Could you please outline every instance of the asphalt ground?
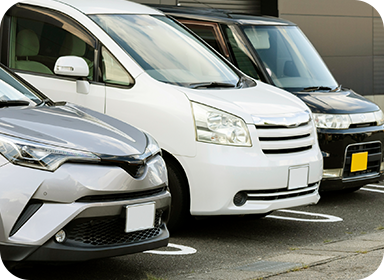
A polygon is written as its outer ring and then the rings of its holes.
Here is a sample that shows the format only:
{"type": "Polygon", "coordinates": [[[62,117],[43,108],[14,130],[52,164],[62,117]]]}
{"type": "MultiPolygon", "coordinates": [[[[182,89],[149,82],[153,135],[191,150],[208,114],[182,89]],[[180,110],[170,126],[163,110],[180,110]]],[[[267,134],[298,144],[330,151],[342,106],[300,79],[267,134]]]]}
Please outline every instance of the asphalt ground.
{"type": "Polygon", "coordinates": [[[11,272],[20,278],[34,280],[55,279],[140,279],[154,280],[193,279],[330,279],[362,279],[369,276],[377,270],[383,258],[384,250],[384,183],[369,185],[354,193],[332,193],[322,197],[317,205],[299,207],[285,211],[276,211],[262,219],[245,216],[241,217],[214,217],[192,221],[184,230],[173,233],[168,247],[149,252],[112,258],[72,264],[37,264],[15,267],[11,272]]]}

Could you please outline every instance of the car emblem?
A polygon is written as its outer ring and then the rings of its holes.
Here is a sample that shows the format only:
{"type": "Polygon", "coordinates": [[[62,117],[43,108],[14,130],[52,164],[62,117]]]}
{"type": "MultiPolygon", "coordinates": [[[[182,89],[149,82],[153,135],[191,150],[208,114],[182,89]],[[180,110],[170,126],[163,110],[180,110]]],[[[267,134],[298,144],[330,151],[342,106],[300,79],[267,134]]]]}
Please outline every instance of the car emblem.
{"type": "Polygon", "coordinates": [[[365,114],[361,114],[360,117],[361,121],[365,121],[366,119],[366,115],[365,114]]]}

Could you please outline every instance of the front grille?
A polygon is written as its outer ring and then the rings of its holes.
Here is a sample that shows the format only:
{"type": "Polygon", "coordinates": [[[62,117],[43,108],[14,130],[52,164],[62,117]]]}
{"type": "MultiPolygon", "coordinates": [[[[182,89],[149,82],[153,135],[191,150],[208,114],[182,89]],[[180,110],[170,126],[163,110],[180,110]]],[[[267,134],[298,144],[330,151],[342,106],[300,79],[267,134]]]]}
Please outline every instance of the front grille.
{"type": "Polygon", "coordinates": [[[151,190],[142,191],[138,192],[111,194],[105,195],[97,195],[85,196],[75,201],[77,202],[83,202],[87,203],[98,202],[108,202],[119,201],[135,199],[153,196],[158,195],[166,191],[166,187],[164,186],[165,187],[158,188],[151,190]]]}
{"type": "Polygon", "coordinates": [[[283,154],[296,153],[311,149],[316,140],[312,133],[313,129],[312,122],[308,122],[297,127],[275,126],[276,127],[270,126],[258,125],[256,126],[262,151],[265,154],[283,154]]]}
{"type": "Polygon", "coordinates": [[[343,173],[343,178],[354,178],[358,177],[374,175],[379,173],[382,159],[381,148],[381,142],[371,142],[369,143],[364,143],[356,144],[348,146],[346,152],[344,168],[343,173]],[[367,169],[362,171],[351,172],[352,154],[359,153],[362,152],[368,152],[368,158],[367,169]]]}
{"type": "Polygon", "coordinates": [[[149,229],[127,233],[125,231],[125,219],[120,216],[110,216],[95,218],[83,218],[77,219],[69,223],[64,229],[67,234],[67,239],[64,244],[71,246],[84,247],[107,246],[113,246],[130,244],[145,241],[156,237],[161,234],[161,218],[163,211],[157,209],[155,219],[155,227],[149,229]]]}
{"type": "Polygon", "coordinates": [[[288,188],[275,189],[267,190],[258,190],[242,191],[247,194],[248,198],[247,200],[258,201],[269,201],[278,200],[296,197],[303,196],[316,193],[318,190],[319,182],[315,182],[317,183],[312,183],[307,186],[308,187],[298,189],[288,190],[288,188]]]}

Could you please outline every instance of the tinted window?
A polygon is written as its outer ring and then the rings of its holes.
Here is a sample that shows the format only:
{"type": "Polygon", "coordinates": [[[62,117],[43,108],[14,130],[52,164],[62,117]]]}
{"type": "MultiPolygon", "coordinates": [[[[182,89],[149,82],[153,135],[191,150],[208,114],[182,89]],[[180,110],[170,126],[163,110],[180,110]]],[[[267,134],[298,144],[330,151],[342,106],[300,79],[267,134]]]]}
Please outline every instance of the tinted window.
{"type": "Polygon", "coordinates": [[[63,20],[60,16],[56,17],[48,12],[44,13],[44,9],[40,15],[38,12],[27,9],[13,8],[11,15],[10,50],[9,55],[9,66],[14,69],[34,72],[48,74],[54,74],[53,70],[56,60],[61,56],[72,55],[82,57],[88,64],[90,71],[89,79],[93,79],[94,50],[95,42],[88,36],[84,36],[85,33],[80,30],[76,23],[72,22],[68,23],[68,19],[63,20]]]}

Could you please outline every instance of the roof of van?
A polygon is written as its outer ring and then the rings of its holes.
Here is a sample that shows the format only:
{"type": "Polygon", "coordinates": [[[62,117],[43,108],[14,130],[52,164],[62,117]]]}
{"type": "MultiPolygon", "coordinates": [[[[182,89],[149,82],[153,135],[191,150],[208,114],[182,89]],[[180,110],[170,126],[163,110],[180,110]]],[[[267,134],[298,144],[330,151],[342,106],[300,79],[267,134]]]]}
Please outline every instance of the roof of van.
{"type": "Polygon", "coordinates": [[[86,14],[144,14],[159,15],[163,15],[163,13],[157,10],[144,5],[125,0],[54,0],[57,2],[63,3],[76,9],[86,14]]]}
{"type": "Polygon", "coordinates": [[[244,14],[223,9],[204,8],[190,7],[179,6],[163,5],[150,5],[150,6],[160,10],[165,13],[172,16],[193,19],[212,21],[224,23],[233,23],[235,22],[240,24],[273,25],[297,25],[291,22],[280,18],[272,17],[268,16],[244,14]]]}

